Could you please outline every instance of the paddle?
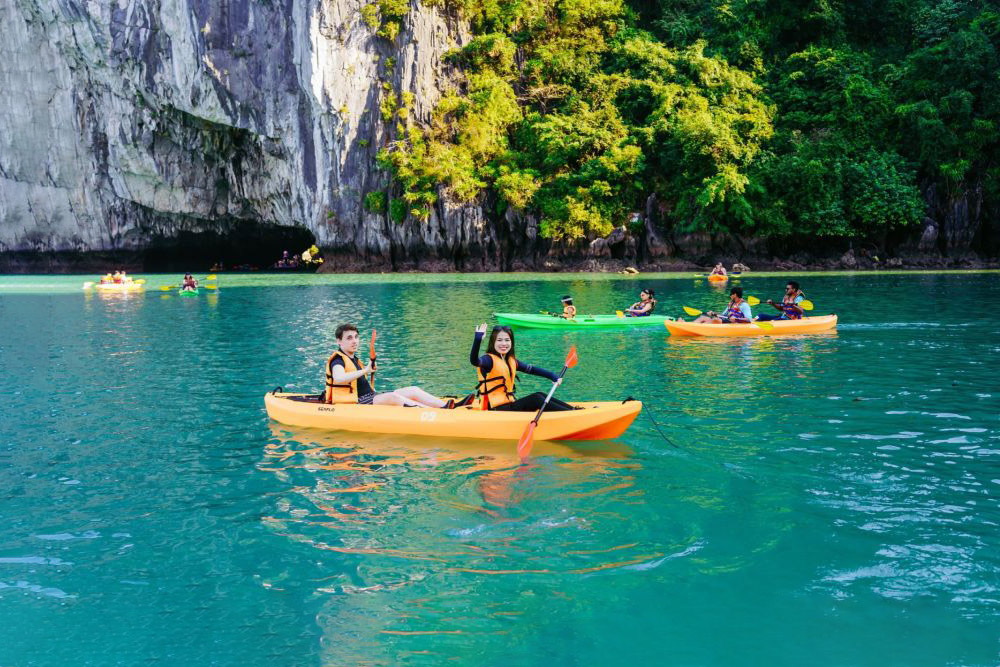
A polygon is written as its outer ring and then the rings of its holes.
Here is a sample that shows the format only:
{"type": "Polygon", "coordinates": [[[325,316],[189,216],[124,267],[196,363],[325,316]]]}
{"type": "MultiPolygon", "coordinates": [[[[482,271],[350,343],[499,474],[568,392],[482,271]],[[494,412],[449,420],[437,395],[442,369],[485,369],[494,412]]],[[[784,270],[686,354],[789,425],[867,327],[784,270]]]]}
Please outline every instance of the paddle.
{"type": "MultiPolygon", "coordinates": [[[[526,459],[530,453],[533,443],[534,431],[543,412],[553,395],[558,383],[554,382],[547,395],[542,405],[532,421],[527,425],[517,445],[517,453],[522,460],[526,459]]],[[[574,344],[571,348],[565,360],[563,368],[558,377],[560,379],[565,375],[566,371],[576,365],[578,360],[576,349],[574,344]]]]}
{"type": "Polygon", "coordinates": [[[616,310],[615,313],[616,313],[616,317],[619,318],[623,319],[624,317],[624,312],[620,310],[616,310]]]}
{"type": "Polygon", "coordinates": [[[372,363],[372,373],[370,379],[370,384],[374,392],[374,379],[376,364],[376,359],[377,357],[375,347],[376,333],[376,329],[373,328],[369,346],[371,365],[372,363]]]}

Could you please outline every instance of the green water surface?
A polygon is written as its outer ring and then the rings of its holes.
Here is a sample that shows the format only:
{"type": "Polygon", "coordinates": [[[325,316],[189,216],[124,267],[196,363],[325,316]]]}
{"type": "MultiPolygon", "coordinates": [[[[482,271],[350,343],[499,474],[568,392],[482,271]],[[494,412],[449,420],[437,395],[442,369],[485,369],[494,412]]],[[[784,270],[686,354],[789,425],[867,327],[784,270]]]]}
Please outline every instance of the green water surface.
{"type": "MultiPolygon", "coordinates": [[[[518,466],[512,442],[328,433],[283,427],[267,421],[262,395],[274,386],[317,392],[338,322],[378,328],[381,389],[415,383],[437,393],[466,393],[475,382],[468,358],[473,328],[496,311],[558,310],[561,295],[572,294],[581,313],[612,312],[636,300],[640,287],[655,287],[664,314],[679,314],[681,305],[721,310],[726,292],[684,276],[219,276],[220,291],[183,299],[155,288],[177,277],[149,276],[145,295],[105,295],[81,291],[82,277],[0,277],[0,665],[820,665],[998,665],[1000,661],[1000,320],[992,315],[1000,295],[996,274],[799,275],[816,314],[839,313],[835,334],[747,339],[676,339],[663,330],[518,332],[519,358],[555,370],[572,343],[581,357],[559,392],[567,400],[641,398],[648,409],[620,439],[594,443],[537,443],[530,463],[518,466]]],[[[740,285],[759,298],[779,297],[785,276],[746,275],[740,285]]],[[[544,380],[527,377],[520,393],[548,389],[544,380]]]]}

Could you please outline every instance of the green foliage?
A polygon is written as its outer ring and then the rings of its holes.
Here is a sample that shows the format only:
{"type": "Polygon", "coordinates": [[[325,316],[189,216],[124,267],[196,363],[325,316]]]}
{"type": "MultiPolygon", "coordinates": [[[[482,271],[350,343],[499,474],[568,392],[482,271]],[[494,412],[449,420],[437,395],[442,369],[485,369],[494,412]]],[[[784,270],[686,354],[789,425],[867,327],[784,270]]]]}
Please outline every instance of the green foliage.
{"type": "MultiPolygon", "coordinates": [[[[372,29],[376,31],[377,35],[390,41],[394,41],[401,27],[401,23],[408,13],[409,9],[409,0],[379,0],[375,3],[364,5],[361,9],[362,20],[372,29]]],[[[392,64],[387,65],[390,69],[392,64]]]]}
{"type": "MultiPolygon", "coordinates": [[[[738,2],[715,0],[424,0],[424,4],[445,4],[472,24],[476,37],[446,56],[462,73],[458,89],[444,91],[428,125],[415,123],[411,93],[396,94],[387,84],[379,106],[384,121],[395,120],[394,139],[377,155],[380,166],[391,171],[400,196],[389,203],[390,215],[399,222],[409,215],[426,220],[439,196],[472,202],[488,191],[496,195],[498,213],[510,208],[540,215],[542,235],[556,239],[580,239],[606,233],[624,223],[652,192],[658,196],[668,225],[679,231],[720,230],[776,235],[861,237],[917,222],[926,212],[920,189],[939,184],[949,193],[978,188],[1000,205],[1000,15],[979,0],[775,0],[738,2]]],[[[379,0],[375,6],[379,34],[393,40],[409,5],[401,0],[379,0]]]]}
{"type": "Polygon", "coordinates": [[[386,210],[387,194],[383,191],[371,191],[364,196],[364,206],[367,211],[378,214],[384,214],[386,210]]]}

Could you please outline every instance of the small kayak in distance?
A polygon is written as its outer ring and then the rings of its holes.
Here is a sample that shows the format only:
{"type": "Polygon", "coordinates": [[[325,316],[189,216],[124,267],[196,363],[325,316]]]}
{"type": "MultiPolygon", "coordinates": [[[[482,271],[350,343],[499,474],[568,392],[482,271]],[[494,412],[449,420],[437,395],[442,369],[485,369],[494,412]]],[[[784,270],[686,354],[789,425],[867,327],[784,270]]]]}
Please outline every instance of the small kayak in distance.
{"type": "Polygon", "coordinates": [[[672,336],[737,336],[741,337],[752,336],[816,333],[832,330],[837,326],[837,315],[822,316],[808,317],[796,320],[776,320],[768,322],[774,327],[763,328],[753,324],[700,323],[676,321],[666,322],[665,325],[672,336]]]}
{"type": "Polygon", "coordinates": [[[579,315],[572,319],[568,319],[556,316],[540,314],[494,313],[499,324],[523,328],[548,329],[587,328],[626,328],[644,326],[661,326],[672,318],[661,315],[653,315],[637,317],[619,317],[615,315],[579,315]]]}
{"type": "MultiPolygon", "coordinates": [[[[327,404],[319,402],[314,395],[283,393],[277,390],[264,395],[267,415],[274,421],[291,426],[369,433],[405,434],[440,437],[518,440],[536,412],[486,411],[472,407],[444,409],[348,404],[327,404]]],[[[582,409],[562,412],[546,412],[536,427],[535,438],[539,440],[600,440],[618,437],[630,426],[642,408],[642,402],[630,400],[625,402],[573,403],[582,409]]]]}
{"type": "Polygon", "coordinates": [[[178,290],[180,296],[185,297],[198,296],[199,292],[198,288],[193,290],[178,290]]]}
{"type": "Polygon", "coordinates": [[[713,274],[707,276],[708,281],[713,282],[725,282],[728,280],[728,276],[724,275],[713,274]]]}

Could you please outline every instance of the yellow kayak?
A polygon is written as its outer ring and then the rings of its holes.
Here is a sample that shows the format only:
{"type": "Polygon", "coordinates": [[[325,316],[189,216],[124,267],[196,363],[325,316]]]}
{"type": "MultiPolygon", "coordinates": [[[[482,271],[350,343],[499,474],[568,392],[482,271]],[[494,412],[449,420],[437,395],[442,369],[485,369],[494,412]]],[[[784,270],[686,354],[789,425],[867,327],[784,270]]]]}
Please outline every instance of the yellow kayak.
{"type": "MultiPolygon", "coordinates": [[[[267,414],[274,421],[291,426],[370,433],[408,434],[440,437],[518,440],[536,412],[485,411],[471,407],[445,409],[347,404],[327,404],[316,401],[313,395],[284,393],[276,391],[264,395],[267,414]]],[[[624,402],[573,403],[579,410],[545,413],[535,429],[535,438],[541,440],[601,440],[619,436],[630,426],[642,408],[642,402],[632,400],[624,402]]]]}
{"type": "Polygon", "coordinates": [[[753,324],[726,324],[700,323],[676,321],[668,321],[664,324],[672,336],[753,336],[816,333],[835,329],[837,322],[837,315],[806,317],[796,320],[775,320],[768,323],[774,327],[763,328],[753,324]]]}

